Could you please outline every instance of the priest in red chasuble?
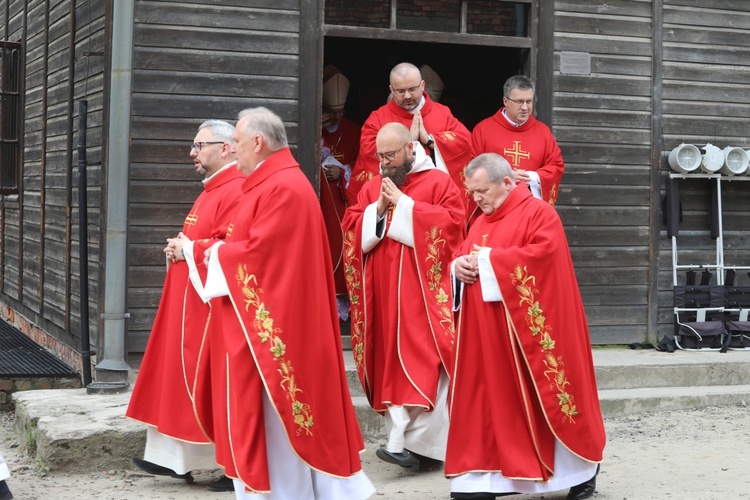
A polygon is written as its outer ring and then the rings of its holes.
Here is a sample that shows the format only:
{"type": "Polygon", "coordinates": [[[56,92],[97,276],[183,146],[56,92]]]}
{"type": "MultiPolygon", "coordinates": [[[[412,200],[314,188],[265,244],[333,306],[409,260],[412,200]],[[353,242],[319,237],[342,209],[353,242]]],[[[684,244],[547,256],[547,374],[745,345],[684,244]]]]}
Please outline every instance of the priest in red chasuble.
{"type": "MultiPolygon", "coordinates": [[[[175,254],[173,247],[167,246],[164,250],[171,261],[165,280],[161,300],[126,415],[148,425],[144,459],[134,458],[134,463],[150,473],[188,478],[191,470],[216,468],[214,448],[199,427],[193,412],[192,395],[197,360],[210,309],[196,293],[189,280],[189,273],[197,273],[205,278],[206,269],[202,264],[191,270],[180,254],[175,254]]],[[[184,222],[182,233],[188,238],[210,244],[225,237],[226,229],[237,202],[246,175],[238,170],[230,149],[234,127],[227,122],[216,120],[209,120],[200,125],[190,152],[197,173],[203,177],[203,192],[199,195],[184,222]]],[[[212,484],[211,489],[221,489],[227,487],[227,482],[212,484]]]]}
{"type": "Polygon", "coordinates": [[[556,203],[564,167],[561,151],[549,128],[543,123],[537,120],[532,113],[535,96],[535,89],[529,78],[517,74],[506,81],[503,88],[503,106],[495,114],[476,125],[472,132],[471,155],[475,157],[483,153],[493,152],[503,156],[512,166],[517,180],[526,183],[535,197],[540,198],[552,205],[556,203]]]}
{"type": "Polygon", "coordinates": [[[323,113],[321,167],[320,202],[324,217],[333,264],[339,316],[343,320],[347,320],[349,307],[344,273],[343,256],[343,232],[341,224],[347,207],[346,192],[351,176],[351,171],[359,152],[360,126],[344,116],[344,109],[350,85],[348,79],[333,66],[327,66],[324,73],[329,75],[323,86],[323,113]]]}
{"type": "Polygon", "coordinates": [[[352,349],[360,380],[373,409],[384,414],[389,435],[387,447],[377,450],[377,456],[385,461],[406,467],[426,469],[438,466],[436,462],[444,460],[447,423],[446,399],[449,379],[449,367],[454,338],[454,330],[448,262],[464,235],[464,205],[461,193],[446,173],[436,168],[419,143],[413,140],[408,128],[399,123],[388,123],[377,134],[377,154],[382,163],[382,173],[367,182],[359,193],[357,203],[348,209],[344,220],[345,238],[345,260],[351,308],[351,329],[352,349]]]}
{"type": "Polygon", "coordinates": [[[584,499],[594,494],[596,475],[606,441],[598,397],[586,318],[561,220],[552,206],[534,197],[522,182],[516,183],[509,163],[497,154],[490,153],[477,156],[466,169],[467,184],[483,214],[477,218],[452,262],[452,273],[457,279],[456,302],[460,302],[450,407],[451,417],[445,472],[451,480],[452,498],[489,499],[506,492],[539,493],[570,488],[567,499],[584,499]]]}
{"type": "Polygon", "coordinates": [[[418,142],[433,159],[436,166],[447,171],[459,189],[468,208],[473,211],[473,201],[466,193],[463,170],[470,159],[470,147],[471,135],[467,128],[453,116],[449,108],[433,100],[425,91],[425,84],[419,69],[412,64],[404,62],[395,66],[390,73],[390,91],[393,98],[384,105],[371,113],[361,129],[360,152],[352,174],[348,192],[349,205],[356,203],[356,195],[365,183],[379,173],[379,161],[375,158],[376,148],[376,135],[384,124],[396,121],[406,126],[410,131],[412,141],[418,142]]]}
{"type": "MultiPolygon", "coordinates": [[[[366,499],[376,490],[362,470],[359,454],[364,446],[346,380],[336,306],[332,269],[325,228],[315,192],[290,152],[282,120],[266,108],[243,110],[236,127],[233,146],[240,169],[248,175],[225,241],[212,246],[207,253],[208,275],[200,293],[211,302],[212,312],[196,377],[195,406],[197,417],[208,436],[215,442],[217,462],[225,468],[226,475],[234,479],[236,498],[300,499],[366,499]]],[[[181,242],[188,258],[200,259],[191,241],[181,242]]]]}

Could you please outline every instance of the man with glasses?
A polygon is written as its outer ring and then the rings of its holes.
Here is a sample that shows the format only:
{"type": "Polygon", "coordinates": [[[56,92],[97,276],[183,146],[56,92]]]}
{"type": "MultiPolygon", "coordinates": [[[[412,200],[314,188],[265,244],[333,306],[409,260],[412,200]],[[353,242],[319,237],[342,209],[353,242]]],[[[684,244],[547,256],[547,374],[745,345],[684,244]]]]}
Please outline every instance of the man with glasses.
{"type": "Polygon", "coordinates": [[[532,112],[535,98],[534,84],[525,76],[517,75],[509,78],[505,83],[503,89],[503,106],[492,116],[485,119],[476,125],[472,132],[471,158],[489,152],[498,153],[507,160],[513,169],[517,181],[523,181],[531,190],[533,195],[554,205],[557,199],[560,183],[564,170],[564,165],[560,149],[549,128],[541,122],[537,121],[532,112]]]}
{"type": "MultiPolygon", "coordinates": [[[[446,170],[464,195],[465,191],[463,175],[463,170],[470,159],[470,133],[466,127],[453,116],[449,108],[433,100],[425,91],[425,84],[419,69],[406,61],[395,66],[391,71],[389,89],[393,98],[380,108],[372,112],[361,129],[360,152],[352,174],[347,197],[351,207],[356,201],[356,196],[364,183],[378,174],[379,164],[374,155],[376,151],[376,136],[383,125],[392,122],[404,124],[410,132],[412,141],[419,143],[434,160],[436,167],[446,170]]],[[[465,195],[465,203],[471,200],[465,195]]]]}
{"type": "Polygon", "coordinates": [[[376,175],[362,187],[356,203],[348,208],[343,223],[345,234],[345,263],[351,307],[351,331],[352,349],[360,381],[373,409],[384,415],[388,434],[387,446],[375,452],[380,459],[403,467],[429,470],[439,466],[444,459],[448,416],[446,406],[454,332],[448,262],[464,235],[465,213],[462,193],[446,173],[437,168],[408,128],[400,123],[387,123],[377,133],[373,159],[380,164],[381,175],[376,175]]]}
{"type": "Polygon", "coordinates": [[[365,499],[376,490],[362,470],[359,453],[365,448],[347,384],[334,293],[333,273],[324,223],[315,192],[292,155],[282,119],[267,108],[252,108],[240,112],[233,143],[239,168],[248,175],[225,241],[215,243],[208,252],[196,252],[197,241],[176,241],[189,259],[207,259],[208,273],[200,294],[211,301],[212,313],[204,353],[211,362],[200,360],[195,393],[196,416],[216,444],[216,458],[234,482],[236,499],[365,499]]]}
{"type": "MultiPolygon", "coordinates": [[[[217,468],[214,449],[199,426],[193,412],[192,395],[198,355],[210,309],[198,295],[190,282],[189,273],[205,276],[206,271],[202,263],[190,269],[182,254],[170,243],[164,250],[169,262],[161,299],[144,356],[126,415],[148,425],[144,459],[132,458],[135,465],[152,474],[169,476],[192,482],[191,470],[217,468]]],[[[202,240],[207,244],[225,238],[229,220],[235,208],[245,176],[237,168],[231,144],[234,127],[225,121],[210,120],[201,124],[189,151],[196,173],[203,177],[203,190],[185,219],[181,235],[194,240],[202,240]]],[[[209,485],[209,489],[216,491],[233,490],[232,481],[223,478],[209,485]]]]}

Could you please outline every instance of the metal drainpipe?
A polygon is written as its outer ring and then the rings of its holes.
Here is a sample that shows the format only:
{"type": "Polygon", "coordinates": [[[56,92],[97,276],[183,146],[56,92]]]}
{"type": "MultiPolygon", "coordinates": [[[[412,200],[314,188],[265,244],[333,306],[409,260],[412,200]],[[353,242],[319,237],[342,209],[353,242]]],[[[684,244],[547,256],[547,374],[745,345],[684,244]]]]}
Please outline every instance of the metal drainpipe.
{"type": "Polygon", "coordinates": [[[113,3],[111,83],[110,87],[107,174],[107,199],[105,252],[106,260],[103,313],[103,341],[97,354],[96,382],[89,385],[88,392],[114,391],[127,389],[129,366],[125,360],[126,319],[130,316],[126,311],[127,285],[127,229],[129,166],[129,151],[134,11],[134,0],[119,0],[113,3]]]}

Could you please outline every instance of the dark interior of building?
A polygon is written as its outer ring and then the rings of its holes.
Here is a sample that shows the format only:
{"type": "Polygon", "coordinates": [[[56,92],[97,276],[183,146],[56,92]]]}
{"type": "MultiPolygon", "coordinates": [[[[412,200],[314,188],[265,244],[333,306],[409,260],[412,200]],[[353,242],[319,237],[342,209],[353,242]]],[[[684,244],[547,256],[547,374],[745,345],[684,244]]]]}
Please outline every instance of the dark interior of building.
{"type": "Polygon", "coordinates": [[[324,66],[331,64],[337,67],[350,81],[351,85],[346,107],[346,115],[361,124],[365,121],[370,112],[386,102],[388,95],[389,74],[392,67],[401,62],[410,62],[420,67],[427,63],[440,77],[445,84],[440,102],[448,106],[456,117],[471,130],[476,123],[494,113],[502,105],[502,84],[511,75],[521,73],[526,55],[522,49],[497,47],[335,37],[325,38],[324,53],[324,66]]]}

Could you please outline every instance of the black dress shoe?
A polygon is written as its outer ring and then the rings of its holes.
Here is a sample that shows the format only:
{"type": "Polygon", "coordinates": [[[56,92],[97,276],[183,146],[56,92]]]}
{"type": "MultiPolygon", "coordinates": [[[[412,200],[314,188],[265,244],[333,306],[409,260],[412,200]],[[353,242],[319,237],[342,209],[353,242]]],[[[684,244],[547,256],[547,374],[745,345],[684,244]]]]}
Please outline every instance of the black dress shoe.
{"type": "Polygon", "coordinates": [[[571,487],[569,492],[566,498],[569,500],[582,500],[592,497],[596,489],[596,480],[599,470],[599,465],[597,465],[596,473],[592,478],[587,481],[575,486],[571,487]]]}
{"type": "Polygon", "coordinates": [[[404,451],[400,453],[393,453],[384,448],[379,448],[376,452],[377,457],[386,462],[406,468],[417,468],[421,465],[419,459],[408,450],[404,449],[404,451]]]}
{"type": "Polygon", "coordinates": [[[441,469],[443,465],[442,461],[425,456],[421,455],[410,450],[405,449],[404,451],[409,453],[413,456],[416,457],[419,462],[418,470],[424,472],[432,471],[441,469]]]}
{"type": "Polygon", "coordinates": [[[183,479],[189,483],[193,483],[193,477],[191,473],[179,474],[173,470],[133,456],[131,459],[132,463],[142,470],[150,474],[161,476],[167,476],[178,479],[183,479]]]}
{"type": "Polygon", "coordinates": [[[230,491],[234,491],[234,485],[233,480],[223,475],[220,479],[213,482],[208,485],[208,489],[212,491],[223,492],[230,491]]]}

